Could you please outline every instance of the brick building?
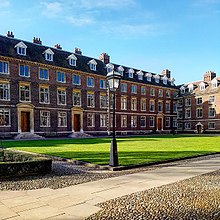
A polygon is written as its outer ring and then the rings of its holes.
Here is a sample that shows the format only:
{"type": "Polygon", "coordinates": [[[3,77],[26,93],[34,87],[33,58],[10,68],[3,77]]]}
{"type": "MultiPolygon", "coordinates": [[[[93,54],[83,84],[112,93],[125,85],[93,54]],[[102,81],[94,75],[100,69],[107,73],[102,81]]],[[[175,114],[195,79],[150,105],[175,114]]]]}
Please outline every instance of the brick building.
{"type": "Polygon", "coordinates": [[[178,112],[177,117],[178,123],[177,127],[179,131],[184,132],[202,133],[206,132],[209,133],[216,132],[220,132],[220,86],[219,88],[220,80],[217,76],[216,78],[216,73],[212,72],[213,71],[209,71],[204,74],[203,80],[195,82],[191,82],[183,85],[180,88],[180,94],[178,100],[178,105],[177,109],[178,112]]]}
{"type": "Polygon", "coordinates": [[[174,97],[177,95],[178,89],[175,85],[169,70],[164,70],[161,74],[157,74],[139,70],[133,68],[111,63],[110,58],[106,53],[101,54],[99,59],[84,56],[79,48],[75,48],[75,52],[69,52],[62,50],[62,48],[58,43],[53,47],[44,46],[39,38],[33,38],[33,42],[29,42],[14,38],[13,32],[8,32],[6,36],[0,36],[0,133],[9,136],[14,136],[18,134],[30,133],[45,136],[51,136],[75,134],[77,132],[93,134],[107,134],[111,129],[111,95],[107,88],[106,79],[107,72],[114,70],[120,73],[122,76],[120,87],[116,94],[116,130],[118,134],[123,133],[147,133],[159,131],[171,131],[176,124],[176,103],[174,97]]]}

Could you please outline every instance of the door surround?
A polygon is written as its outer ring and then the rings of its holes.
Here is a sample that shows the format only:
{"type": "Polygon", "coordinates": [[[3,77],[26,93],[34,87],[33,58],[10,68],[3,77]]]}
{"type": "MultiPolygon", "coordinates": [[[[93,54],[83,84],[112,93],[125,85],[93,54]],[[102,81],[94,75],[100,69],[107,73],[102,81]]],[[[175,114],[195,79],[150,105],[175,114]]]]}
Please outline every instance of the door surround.
{"type": "Polygon", "coordinates": [[[17,105],[17,110],[18,126],[18,133],[23,133],[22,130],[22,126],[21,122],[22,118],[22,112],[29,112],[30,116],[30,126],[29,124],[30,129],[30,133],[34,133],[34,105],[33,105],[29,103],[20,103],[18,104],[17,105]]]}
{"type": "Polygon", "coordinates": [[[80,107],[74,107],[71,109],[72,115],[72,132],[79,132],[83,133],[83,109],[80,107]],[[75,127],[75,115],[79,115],[79,123],[80,123],[79,127],[79,131],[78,131],[74,129],[75,127]]]}
{"type": "Polygon", "coordinates": [[[162,113],[158,113],[157,116],[157,131],[163,131],[163,121],[164,115],[162,113]]]}

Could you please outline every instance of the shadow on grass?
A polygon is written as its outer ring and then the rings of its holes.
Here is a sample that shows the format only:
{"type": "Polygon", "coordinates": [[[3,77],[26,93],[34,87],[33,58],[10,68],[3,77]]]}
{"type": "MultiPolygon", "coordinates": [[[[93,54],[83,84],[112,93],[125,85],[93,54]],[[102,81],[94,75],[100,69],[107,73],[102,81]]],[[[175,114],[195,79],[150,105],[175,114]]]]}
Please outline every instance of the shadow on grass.
{"type": "MultiPolygon", "coordinates": [[[[144,163],[164,161],[172,159],[183,158],[200,155],[210,154],[211,153],[216,153],[212,151],[148,151],[150,152],[142,151],[134,152],[136,151],[133,152],[119,152],[118,154],[119,160],[119,164],[122,165],[131,165],[142,164],[144,163]]],[[[47,155],[62,157],[65,158],[78,160],[86,162],[98,164],[103,165],[107,165],[109,162],[109,152],[89,152],[86,151],[82,152],[52,152],[47,155]]]]}

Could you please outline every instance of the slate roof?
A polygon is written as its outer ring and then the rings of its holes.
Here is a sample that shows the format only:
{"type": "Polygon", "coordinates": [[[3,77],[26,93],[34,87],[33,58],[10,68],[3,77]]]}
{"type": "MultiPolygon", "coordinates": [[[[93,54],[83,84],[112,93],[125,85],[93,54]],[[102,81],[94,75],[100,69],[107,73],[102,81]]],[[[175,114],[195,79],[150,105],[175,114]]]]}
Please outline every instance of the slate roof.
{"type": "MultiPolygon", "coordinates": [[[[0,35],[0,55],[29,61],[61,67],[69,69],[82,71],[84,72],[106,76],[107,72],[106,65],[100,60],[95,58],[89,57],[75,53],[62,50],[26,41],[0,35]],[[15,45],[22,41],[27,47],[26,52],[26,56],[18,55],[15,45]],[[45,61],[44,51],[48,49],[49,48],[54,52],[53,61],[45,61]],[[70,66],[67,57],[73,53],[77,58],[77,66],[70,66]],[[91,71],[88,64],[93,58],[97,62],[97,66],[96,71],[91,71]]],[[[113,64],[116,71],[119,66],[122,66],[124,69],[123,79],[140,83],[140,82],[152,85],[177,89],[176,85],[172,85],[168,80],[167,84],[163,84],[162,78],[158,84],[153,77],[151,82],[147,81],[145,74],[149,72],[147,72],[142,70],[143,74],[144,72],[143,80],[138,80],[138,74],[135,74],[140,70],[130,67],[126,67],[122,65],[113,64]],[[134,69],[134,77],[129,79],[128,74],[129,69],[134,69]]],[[[154,77],[155,73],[151,73],[154,77]]],[[[163,76],[159,74],[161,77],[163,76]]]]}

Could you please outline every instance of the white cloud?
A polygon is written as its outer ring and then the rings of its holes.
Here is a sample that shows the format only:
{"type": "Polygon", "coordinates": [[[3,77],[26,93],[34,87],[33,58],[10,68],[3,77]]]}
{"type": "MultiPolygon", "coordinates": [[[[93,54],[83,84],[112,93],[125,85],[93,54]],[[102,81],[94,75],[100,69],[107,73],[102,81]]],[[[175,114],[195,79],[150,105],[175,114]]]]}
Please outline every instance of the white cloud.
{"type": "Polygon", "coordinates": [[[61,3],[59,2],[45,3],[47,2],[41,2],[41,4],[43,12],[42,11],[43,15],[50,17],[56,17],[61,11],[62,13],[63,8],[61,3]]]}
{"type": "Polygon", "coordinates": [[[122,35],[128,37],[137,37],[141,35],[150,35],[155,33],[155,31],[156,31],[154,26],[149,24],[121,24],[123,25],[108,26],[104,26],[103,29],[106,33],[110,33],[122,35]]]}
{"type": "Polygon", "coordinates": [[[93,1],[89,0],[80,0],[79,3],[80,6],[84,8],[90,9],[99,8],[103,8],[107,7],[116,8],[126,6],[130,6],[135,4],[135,1],[133,0],[97,0],[93,1]]]}
{"type": "Polygon", "coordinates": [[[10,1],[8,0],[1,0],[0,3],[0,7],[6,7],[10,6],[10,1]]]}
{"type": "Polygon", "coordinates": [[[94,19],[90,17],[86,17],[85,15],[85,17],[81,17],[67,16],[66,19],[69,23],[75,26],[82,26],[89,25],[93,23],[94,23],[94,19]]]}

